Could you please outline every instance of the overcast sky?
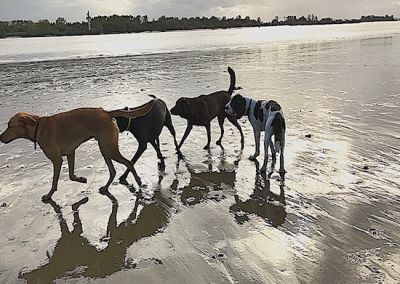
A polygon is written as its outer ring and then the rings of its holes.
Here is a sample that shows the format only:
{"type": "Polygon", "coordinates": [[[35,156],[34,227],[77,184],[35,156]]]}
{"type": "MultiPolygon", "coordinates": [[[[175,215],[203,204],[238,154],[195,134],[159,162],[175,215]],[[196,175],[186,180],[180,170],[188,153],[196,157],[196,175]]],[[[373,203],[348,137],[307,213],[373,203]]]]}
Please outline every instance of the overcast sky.
{"type": "Polygon", "coordinates": [[[92,16],[117,14],[140,15],[147,15],[151,18],[157,18],[162,15],[183,17],[200,16],[223,16],[232,17],[237,15],[248,16],[255,18],[259,16],[265,21],[271,21],[274,16],[282,18],[287,15],[300,15],[315,14],[320,18],[329,16],[335,18],[358,18],[362,15],[373,14],[377,15],[392,14],[396,17],[400,17],[400,0],[208,0],[93,0],[0,0],[0,20],[27,19],[35,20],[46,19],[53,21],[60,16],[65,18],[69,21],[84,21],[86,11],[90,10],[92,16]]]}

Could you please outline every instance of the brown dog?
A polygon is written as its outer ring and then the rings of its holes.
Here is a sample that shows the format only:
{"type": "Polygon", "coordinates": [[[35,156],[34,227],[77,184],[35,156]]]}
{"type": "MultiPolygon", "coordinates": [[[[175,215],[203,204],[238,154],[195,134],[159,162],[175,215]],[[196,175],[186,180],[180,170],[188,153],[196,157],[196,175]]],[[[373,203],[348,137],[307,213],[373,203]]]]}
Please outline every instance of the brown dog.
{"type": "Polygon", "coordinates": [[[209,149],[210,145],[211,137],[210,122],[217,116],[221,132],[220,138],[216,142],[217,145],[221,145],[221,141],[223,137],[224,131],[223,125],[226,117],[239,131],[241,136],[241,148],[244,148],[244,138],[241,127],[234,116],[227,115],[224,109],[226,104],[230,101],[233,92],[235,88],[236,79],[234,71],[228,66],[228,71],[230,75],[230,86],[228,91],[220,91],[212,93],[208,95],[203,95],[193,98],[188,98],[184,97],[178,99],[175,106],[171,110],[171,114],[178,115],[187,120],[187,127],[178,148],[179,150],[188,136],[194,125],[201,126],[205,126],[207,131],[207,143],[204,149],[209,149]]]}
{"type": "Polygon", "coordinates": [[[63,160],[61,156],[67,156],[69,169],[69,178],[73,181],[83,183],[87,182],[86,178],[75,176],[74,172],[75,150],[83,143],[92,138],[97,140],[102,154],[109,169],[110,177],[106,185],[99,189],[102,192],[106,191],[113,180],[115,176],[116,172],[113,165],[112,160],[125,165],[134,175],[138,184],[141,185],[140,179],[136,173],[132,163],[120,154],[118,146],[119,129],[113,121],[113,117],[121,117],[134,118],[142,116],[151,111],[154,101],[150,102],[134,109],[130,111],[106,111],[100,108],[81,108],[49,116],[40,117],[36,115],[24,113],[18,113],[11,118],[8,123],[8,127],[0,136],[0,142],[7,143],[19,138],[23,138],[27,139],[39,144],[45,155],[52,161],[54,169],[52,187],[49,193],[43,196],[42,200],[49,200],[54,192],[57,190],[58,181],[63,160]]]}

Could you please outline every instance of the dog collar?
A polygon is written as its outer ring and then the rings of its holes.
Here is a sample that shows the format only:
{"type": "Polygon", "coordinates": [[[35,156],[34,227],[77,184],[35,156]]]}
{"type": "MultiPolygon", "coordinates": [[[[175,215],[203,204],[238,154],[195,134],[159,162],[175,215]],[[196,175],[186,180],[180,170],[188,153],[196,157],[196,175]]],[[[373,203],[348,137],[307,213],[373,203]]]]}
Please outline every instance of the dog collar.
{"type": "Polygon", "coordinates": [[[36,124],[35,129],[33,140],[34,144],[34,148],[36,151],[37,145],[37,136],[38,130],[40,119],[41,118],[39,118],[36,124]]]}

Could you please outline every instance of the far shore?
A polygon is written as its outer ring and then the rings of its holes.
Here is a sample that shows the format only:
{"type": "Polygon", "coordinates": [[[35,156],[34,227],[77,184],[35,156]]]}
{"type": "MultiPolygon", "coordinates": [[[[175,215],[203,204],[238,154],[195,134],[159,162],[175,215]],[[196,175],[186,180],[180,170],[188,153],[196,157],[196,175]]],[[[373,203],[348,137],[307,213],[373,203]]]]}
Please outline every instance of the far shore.
{"type": "MultiPolygon", "coordinates": [[[[142,27],[140,29],[136,29],[124,31],[107,31],[105,27],[101,26],[102,31],[94,29],[90,31],[84,29],[88,24],[87,22],[77,23],[68,23],[64,22],[61,26],[64,25],[64,30],[67,30],[67,27],[75,27],[79,25],[79,31],[70,30],[63,32],[56,31],[61,27],[59,23],[50,23],[49,21],[45,20],[35,23],[31,21],[15,21],[5,22],[0,21],[0,27],[1,29],[1,24],[8,23],[9,26],[16,25],[24,26],[33,25],[49,25],[50,28],[46,28],[49,30],[52,28],[55,30],[50,32],[36,31],[36,33],[28,32],[23,32],[3,34],[0,33],[0,39],[9,38],[26,38],[49,37],[79,36],[88,35],[120,34],[141,33],[186,31],[201,30],[239,29],[237,28],[258,27],[293,26],[337,25],[342,24],[355,24],[377,22],[391,22],[400,21],[392,16],[377,17],[375,16],[364,16],[359,19],[354,19],[346,20],[326,18],[320,19],[310,20],[303,17],[297,18],[293,16],[291,17],[287,17],[285,21],[280,21],[276,18],[271,22],[261,22],[260,20],[242,19],[227,19],[226,22],[231,26],[211,26],[207,27],[201,26],[198,27],[194,26],[183,28],[176,28],[168,23],[164,27],[158,23],[160,20],[145,23],[141,22],[142,27]],[[147,27],[148,29],[142,28],[147,27]]],[[[176,19],[176,21],[183,21],[183,19],[176,19]]]]}

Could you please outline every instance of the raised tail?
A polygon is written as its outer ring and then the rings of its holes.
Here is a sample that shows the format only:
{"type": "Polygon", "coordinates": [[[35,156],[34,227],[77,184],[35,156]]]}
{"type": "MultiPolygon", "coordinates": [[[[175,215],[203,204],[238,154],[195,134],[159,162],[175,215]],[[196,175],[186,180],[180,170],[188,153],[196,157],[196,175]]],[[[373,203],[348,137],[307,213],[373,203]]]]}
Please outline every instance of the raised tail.
{"type": "Polygon", "coordinates": [[[228,67],[228,72],[230,75],[230,85],[228,91],[228,92],[231,96],[234,90],[235,90],[236,78],[234,70],[230,67],[228,67]]]}
{"type": "Polygon", "coordinates": [[[285,136],[284,138],[286,126],[284,118],[280,112],[277,112],[274,119],[272,123],[273,128],[274,126],[275,138],[275,149],[278,154],[280,152],[282,147],[285,142],[285,136]]]}
{"type": "Polygon", "coordinates": [[[149,102],[137,107],[129,109],[130,110],[120,110],[108,111],[108,114],[112,117],[123,117],[132,119],[143,116],[150,112],[151,111],[154,104],[154,100],[149,101],[149,102]]]}

